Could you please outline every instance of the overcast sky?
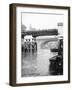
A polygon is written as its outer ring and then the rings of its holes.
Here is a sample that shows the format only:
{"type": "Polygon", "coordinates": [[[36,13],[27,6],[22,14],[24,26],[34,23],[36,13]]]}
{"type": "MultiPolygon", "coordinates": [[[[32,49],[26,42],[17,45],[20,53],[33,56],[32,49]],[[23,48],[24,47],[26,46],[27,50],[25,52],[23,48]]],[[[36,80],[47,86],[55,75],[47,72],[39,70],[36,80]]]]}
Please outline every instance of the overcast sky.
{"type": "Polygon", "coordinates": [[[26,31],[27,29],[28,31],[31,24],[32,28],[41,29],[50,29],[57,28],[57,23],[62,22],[63,24],[64,19],[64,15],[61,15],[57,14],[59,15],[55,14],[41,14],[37,13],[39,14],[33,13],[22,13],[22,24],[26,26],[27,27],[26,31]]]}

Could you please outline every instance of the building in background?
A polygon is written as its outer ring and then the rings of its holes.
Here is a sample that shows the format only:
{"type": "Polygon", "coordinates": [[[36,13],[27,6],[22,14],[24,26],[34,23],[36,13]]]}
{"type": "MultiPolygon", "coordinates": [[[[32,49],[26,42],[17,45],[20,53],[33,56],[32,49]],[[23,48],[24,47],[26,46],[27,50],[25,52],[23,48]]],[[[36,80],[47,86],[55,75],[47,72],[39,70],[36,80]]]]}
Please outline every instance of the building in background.
{"type": "Polygon", "coordinates": [[[63,23],[61,22],[57,24],[58,28],[58,33],[59,35],[63,35],[63,23]]]}

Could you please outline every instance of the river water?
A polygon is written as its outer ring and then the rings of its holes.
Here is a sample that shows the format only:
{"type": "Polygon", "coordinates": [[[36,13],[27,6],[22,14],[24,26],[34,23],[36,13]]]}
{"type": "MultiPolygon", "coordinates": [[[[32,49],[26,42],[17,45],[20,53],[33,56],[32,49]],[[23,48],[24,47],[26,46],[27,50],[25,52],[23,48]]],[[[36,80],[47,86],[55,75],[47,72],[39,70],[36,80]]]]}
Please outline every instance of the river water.
{"type": "Polygon", "coordinates": [[[28,52],[22,54],[22,58],[21,65],[22,63],[21,68],[21,76],[24,77],[37,76],[46,76],[50,75],[49,66],[50,64],[49,59],[54,56],[58,54],[56,53],[52,53],[49,48],[41,48],[41,46],[40,46],[43,41],[44,40],[37,40],[37,51],[33,52],[32,51],[28,52]]]}

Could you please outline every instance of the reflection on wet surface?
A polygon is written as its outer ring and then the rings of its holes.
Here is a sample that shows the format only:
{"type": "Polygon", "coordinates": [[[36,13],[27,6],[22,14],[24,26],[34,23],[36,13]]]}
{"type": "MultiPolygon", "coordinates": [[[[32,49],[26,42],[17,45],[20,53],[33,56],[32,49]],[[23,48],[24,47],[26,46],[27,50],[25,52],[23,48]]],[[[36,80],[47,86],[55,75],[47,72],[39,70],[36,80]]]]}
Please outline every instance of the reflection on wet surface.
{"type": "Polygon", "coordinates": [[[45,49],[40,47],[40,42],[42,42],[42,40],[38,40],[40,41],[37,41],[37,51],[32,52],[34,51],[24,52],[22,54],[22,58],[21,65],[22,63],[21,67],[22,65],[21,70],[21,75],[22,77],[27,76],[25,77],[30,76],[46,76],[50,75],[49,66],[50,64],[49,59],[54,56],[58,54],[57,53],[53,53],[49,50],[51,49],[46,49],[45,47],[45,49]]]}

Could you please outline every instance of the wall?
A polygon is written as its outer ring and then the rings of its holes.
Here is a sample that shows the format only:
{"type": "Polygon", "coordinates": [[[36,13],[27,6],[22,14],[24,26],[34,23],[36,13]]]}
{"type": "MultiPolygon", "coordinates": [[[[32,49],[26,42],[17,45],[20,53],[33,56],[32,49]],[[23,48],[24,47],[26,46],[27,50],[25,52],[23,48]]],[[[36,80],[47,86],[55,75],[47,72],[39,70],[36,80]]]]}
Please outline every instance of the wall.
{"type": "MultiPolygon", "coordinates": [[[[70,6],[71,8],[71,12],[72,10],[72,0],[0,0],[0,90],[25,90],[23,89],[28,90],[39,90],[37,89],[42,90],[59,90],[57,89],[62,90],[72,90],[72,82],[70,84],[62,84],[50,85],[36,86],[21,87],[12,87],[8,85],[9,79],[9,4],[12,3],[28,3],[43,4],[51,5],[55,5],[59,6],[57,5],[64,6],[70,6]]],[[[72,11],[71,13],[71,18],[72,16],[72,11]]],[[[72,80],[72,79],[71,77],[71,82],[72,80]]],[[[72,22],[72,17],[71,20],[72,22]]],[[[72,71],[71,74],[72,76],[72,71]]],[[[72,65],[72,62],[71,63],[72,65]]],[[[72,69],[72,66],[71,67],[72,69]]]]}

